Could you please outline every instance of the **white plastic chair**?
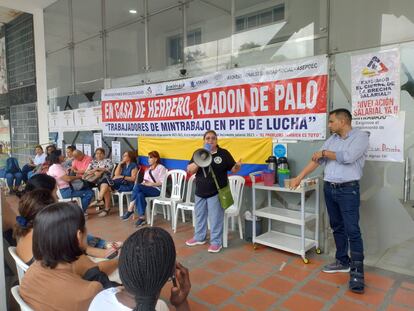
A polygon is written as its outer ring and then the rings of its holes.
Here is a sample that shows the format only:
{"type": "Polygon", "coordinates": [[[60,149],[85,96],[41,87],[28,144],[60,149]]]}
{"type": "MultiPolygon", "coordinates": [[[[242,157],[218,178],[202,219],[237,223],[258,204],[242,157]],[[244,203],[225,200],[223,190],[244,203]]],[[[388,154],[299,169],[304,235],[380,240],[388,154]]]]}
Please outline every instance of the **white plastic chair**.
{"type": "Polygon", "coordinates": [[[7,179],[5,177],[1,177],[3,178],[0,178],[0,188],[4,188],[9,192],[10,190],[7,183],[7,179]]]}
{"type": "Polygon", "coordinates": [[[243,237],[241,219],[240,212],[240,208],[242,203],[243,193],[245,183],[245,179],[241,176],[229,176],[229,183],[234,202],[235,203],[226,210],[224,215],[223,232],[223,247],[228,247],[228,232],[229,218],[232,217],[232,230],[235,230],[234,217],[238,217],[238,223],[240,238],[241,240],[243,237]]]}
{"type": "Polygon", "coordinates": [[[64,198],[63,198],[59,188],[57,191],[58,201],[61,202],[69,202],[76,201],[76,202],[79,206],[79,207],[83,209],[82,204],[81,198],[80,197],[64,198]]]}
{"type": "Polygon", "coordinates": [[[171,208],[167,210],[167,218],[170,219],[170,213],[171,215],[172,228],[174,231],[174,223],[175,207],[177,203],[182,202],[183,198],[184,191],[185,185],[185,181],[187,174],[185,170],[176,169],[178,170],[171,170],[166,173],[162,186],[160,195],[158,198],[154,198],[153,201],[151,215],[151,227],[153,224],[153,219],[156,212],[156,205],[167,206],[171,208]],[[172,182],[171,196],[169,197],[166,196],[167,182],[170,177],[172,182]]]}
{"type": "MultiPolygon", "coordinates": [[[[124,213],[123,206],[124,196],[126,199],[127,203],[127,207],[129,206],[131,199],[132,191],[118,192],[120,191],[115,191],[113,192],[112,193],[112,201],[114,196],[118,196],[119,210],[119,216],[122,217],[124,213]]],[[[137,183],[139,175],[140,169],[139,165],[138,167],[138,171],[136,175],[136,179],[135,180],[134,185],[137,183]]]]}
{"type": "Polygon", "coordinates": [[[21,311],[34,311],[33,309],[28,306],[26,302],[22,299],[19,293],[19,285],[17,285],[11,288],[11,292],[14,298],[17,302],[19,304],[20,308],[21,311]]]}
{"type": "Polygon", "coordinates": [[[8,250],[13,259],[14,259],[16,266],[19,282],[20,283],[25,273],[29,267],[17,254],[16,251],[16,247],[10,246],[9,248],[8,246],[8,250]]]}
{"type": "Polygon", "coordinates": [[[174,218],[174,234],[176,231],[177,227],[177,223],[179,212],[179,210],[181,210],[182,218],[183,223],[185,223],[185,212],[183,211],[191,211],[192,213],[192,217],[193,227],[195,227],[195,218],[194,211],[195,203],[193,199],[194,197],[193,191],[192,191],[195,178],[196,174],[193,174],[190,178],[187,183],[186,192],[186,197],[185,201],[177,204],[176,208],[176,212],[174,218]]]}

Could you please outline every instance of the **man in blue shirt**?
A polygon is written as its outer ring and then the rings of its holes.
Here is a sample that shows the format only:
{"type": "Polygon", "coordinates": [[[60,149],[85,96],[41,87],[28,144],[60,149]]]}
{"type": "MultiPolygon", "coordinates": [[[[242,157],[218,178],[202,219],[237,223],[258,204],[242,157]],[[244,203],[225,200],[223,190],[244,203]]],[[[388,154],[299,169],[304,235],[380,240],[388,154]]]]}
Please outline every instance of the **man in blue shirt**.
{"type": "Polygon", "coordinates": [[[363,244],[359,226],[359,212],[360,200],[359,181],[362,176],[363,169],[369,143],[369,134],[351,127],[352,116],[347,109],[337,109],[329,113],[329,129],[333,134],[323,145],[321,149],[313,154],[312,159],[299,175],[292,180],[290,186],[296,188],[304,177],[313,171],[320,165],[324,165],[324,192],[327,209],[336,246],[336,261],[324,267],[322,271],[328,273],[343,272],[350,272],[350,278],[349,287],[351,291],[358,293],[364,293],[363,244]],[[349,247],[351,258],[347,255],[349,247]]]}

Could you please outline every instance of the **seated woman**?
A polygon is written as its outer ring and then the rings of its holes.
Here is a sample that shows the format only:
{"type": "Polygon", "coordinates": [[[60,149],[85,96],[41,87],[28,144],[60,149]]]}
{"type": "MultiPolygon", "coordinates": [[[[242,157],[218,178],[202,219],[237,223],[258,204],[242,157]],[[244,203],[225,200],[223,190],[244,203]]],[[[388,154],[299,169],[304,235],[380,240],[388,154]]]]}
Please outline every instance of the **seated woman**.
{"type": "MultiPolygon", "coordinates": [[[[102,148],[97,148],[95,151],[95,158],[89,165],[87,169],[84,174],[84,178],[91,182],[93,186],[97,186],[100,188],[101,183],[107,183],[109,178],[111,177],[112,170],[114,165],[111,159],[105,158],[105,150],[102,148]],[[88,180],[88,176],[91,176],[92,179],[88,180]]],[[[93,202],[93,205],[105,205],[105,210],[110,210],[110,193],[111,192],[107,191],[101,195],[103,196],[98,196],[97,201],[93,202]]]]}
{"type": "MultiPolygon", "coordinates": [[[[53,198],[53,202],[45,202],[42,200],[43,196],[36,196],[37,200],[32,197],[31,200],[25,200],[21,199],[19,203],[19,214],[16,218],[15,232],[14,233],[16,239],[20,241],[17,245],[17,253],[21,259],[27,263],[28,265],[32,258],[32,237],[31,235],[34,219],[38,211],[47,205],[58,201],[56,193],[56,180],[51,176],[44,174],[39,174],[32,177],[28,182],[23,193],[26,194],[38,189],[48,190],[53,198]]],[[[86,250],[86,254],[99,258],[105,258],[112,257],[118,250],[122,246],[122,242],[108,242],[98,237],[88,234],[87,237],[88,246],[86,250]]],[[[111,273],[111,271],[105,270],[105,272],[111,273]]]]}
{"type": "Polygon", "coordinates": [[[135,226],[141,226],[146,224],[145,214],[146,206],[146,197],[152,197],[160,195],[160,188],[164,179],[167,170],[160,162],[160,154],[156,151],[151,151],[148,155],[149,168],[145,171],[144,178],[143,182],[140,184],[136,184],[133,189],[132,192],[131,202],[126,213],[122,217],[123,220],[127,220],[133,213],[134,207],[136,205],[139,216],[135,226]]]}
{"type": "MultiPolygon", "coordinates": [[[[110,194],[111,189],[116,190],[120,192],[125,192],[132,191],[138,173],[138,169],[136,161],[136,153],[133,151],[128,151],[123,154],[123,158],[116,168],[112,180],[108,180],[102,181],[100,187],[100,191],[99,195],[98,200],[106,197],[108,192],[110,194]],[[109,182],[113,183],[110,187],[109,182]]],[[[110,211],[110,207],[102,210],[99,216],[103,217],[108,215],[110,211]]]]}
{"type": "Polygon", "coordinates": [[[68,145],[66,148],[66,156],[64,160],[63,164],[62,164],[65,169],[68,170],[72,167],[72,163],[74,159],[73,154],[73,153],[76,149],[76,147],[72,145],[68,145]]]}
{"type": "Polygon", "coordinates": [[[56,147],[53,143],[52,145],[48,145],[46,148],[46,153],[47,155],[51,155],[51,154],[58,149],[56,147]]]}
{"type": "Polygon", "coordinates": [[[23,180],[25,182],[27,182],[28,178],[28,174],[38,167],[39,169],[44,162],[45,162],[46,158],[46,153],[43,152],[43,149],[41,145],[37,145],[35,148],[35,155],[34,159],[30,158],[29,159],[29,163],[23,166],[22,170],[23,180]]]}
{"type": "Polygon", "coordinates": [[[85,213],[87,209],[94,196],[92,189],[87,189],[75,190],[70,186],[70,182],[77,179],[82,179],[82,176],[70,176],[66,175],[66,172],[62,165],[63,157],[60,150],[54,150],[49,156],[49,161],[51,165],[48,170],[47,174],[55,178],[61,195],[64,199],[65,198],[81,197],[82,208],[85,213]]]}
{"type": "Polygon", "coordinates": [[[10,194],[19,192],[18,191],[20,186],[23,179],[23,175],[19,166],[18,160],[14,157],[10,157],[6,159],[5,174],[4,178],[5,177],[6,178],[8,187],[10,191],[10,194]]]}
{"type": "Polygon", "coordinates": [[[153,310],[160,311],[169,310],[165,302],[159,299],[161,290],[169,279],[172,279],[173,283],[171,290],[170,303],[179,311],[185,311],[190,310],[187,299],[191,286],[188,270],[179,263],[176,263],[176,252],[174,243],[169,233],[162,228],[154,227],[147,227],[139,230],[134,233],[125,241],[123,250],[120,256],[119,267],[120,278],[125,288],[110,288],[99,293],[93,300],[88,311],[112,310],[116,311],[139,310],[153,310]]]}
{"type": "MultiPolygon", "coordinates": [[[[79,311],[86,310],[92,300],[103,287],[102,282],[90,281],[91,271],[97,271],[96,267],[88,270],[80,275],[75,263],[86,256],[82,256],[86,247],[86,240],[87,230],[85,226],[85,218],[82,211],[71,203],[62,202],[49,205],[38,212],[35,218],[33,226],[33,253],[35,261],[26,272],[19,289],[20,295],[29,306],[35,310],[64,310],[79,311]]],[[[106,274],[99,272],[103,278],[106,274]]]]}

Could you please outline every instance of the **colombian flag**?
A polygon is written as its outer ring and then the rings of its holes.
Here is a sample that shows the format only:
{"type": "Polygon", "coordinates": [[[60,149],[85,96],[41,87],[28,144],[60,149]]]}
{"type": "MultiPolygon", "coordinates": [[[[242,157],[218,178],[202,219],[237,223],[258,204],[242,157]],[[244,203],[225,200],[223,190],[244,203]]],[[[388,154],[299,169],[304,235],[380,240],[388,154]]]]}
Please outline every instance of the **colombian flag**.
{"type": "MultiPolygon", "coordinates": [[[[138,149],[139,163],[143,165],[148,165],[148,153],[154,150],[158,151],[160,155],[162,164],[168,169],[182,169],[186,170],[187,165],[195,150],[203,147],[203,141],[202,137],[198,138],[169,138],[147,137],[138,137],[138,149]]],[[[267,167],[265,161],[272,153],[272,138],[222,138],[218,137],[218,144],[220,147],[228,150],[236,161],[241,159],[242,163],[241,170],[237,173],[242,176],[248,176],[251,172],[263,170],[267,167]]]]}

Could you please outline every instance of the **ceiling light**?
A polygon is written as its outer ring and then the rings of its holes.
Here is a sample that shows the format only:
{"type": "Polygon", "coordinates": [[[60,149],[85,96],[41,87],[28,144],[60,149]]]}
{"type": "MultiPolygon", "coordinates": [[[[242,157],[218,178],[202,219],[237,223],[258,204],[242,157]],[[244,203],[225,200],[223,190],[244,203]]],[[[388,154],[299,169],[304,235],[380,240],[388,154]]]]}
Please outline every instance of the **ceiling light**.
{"type": "Polygon", "coordinates": [[[133,9],[131,9],[130,8],[129,13],[133,14],[137,14],[137,10],[133,9]]]}

